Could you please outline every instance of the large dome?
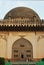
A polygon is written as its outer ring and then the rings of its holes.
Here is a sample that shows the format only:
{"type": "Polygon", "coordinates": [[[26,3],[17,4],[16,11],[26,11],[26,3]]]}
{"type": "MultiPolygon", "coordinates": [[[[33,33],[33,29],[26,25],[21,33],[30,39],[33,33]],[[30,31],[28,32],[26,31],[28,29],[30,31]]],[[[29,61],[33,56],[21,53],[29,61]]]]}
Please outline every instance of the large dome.
{"type": "Polygon", "coordinates": [[[37,13],[31,9],[26,7],[18,7],[14,8],[11,10],[5,15],[4,19],[9,19],[10,16],[12,18],[10,19],[19,18],[27,18],[36,17],[37,20],[41,20],[40,19],[37,13]]]}

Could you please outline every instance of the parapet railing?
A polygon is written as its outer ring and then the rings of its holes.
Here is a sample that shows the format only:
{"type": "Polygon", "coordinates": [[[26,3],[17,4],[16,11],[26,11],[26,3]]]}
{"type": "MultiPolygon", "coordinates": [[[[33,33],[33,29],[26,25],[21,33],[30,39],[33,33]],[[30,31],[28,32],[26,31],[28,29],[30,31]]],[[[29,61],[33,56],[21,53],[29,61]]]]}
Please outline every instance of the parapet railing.
{"type": "Polygon", "coordinates": [[[18,25],[22,26],[20,25],[26,26],[24,25],[28,26],[26,25],[31,26],[29,25],[33,26],[37,26],[35,25],[40,26],[44,26],[44,20],[34,20],[30,19],[26,18],[28,19],[10,19],[0,20],[0,25],[2,26],[3,24],[3,26],[7,25],[5,26],[9,25],[7,26],[13,25],[11,26],[15,25],[20,26],[18,25]]]}

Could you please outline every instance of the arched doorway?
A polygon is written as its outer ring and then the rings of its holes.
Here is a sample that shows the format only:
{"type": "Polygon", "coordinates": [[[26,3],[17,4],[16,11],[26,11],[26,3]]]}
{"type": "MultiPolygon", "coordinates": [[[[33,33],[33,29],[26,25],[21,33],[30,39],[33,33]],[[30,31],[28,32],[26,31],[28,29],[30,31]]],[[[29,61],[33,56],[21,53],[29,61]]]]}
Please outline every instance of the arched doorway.
{"type": "Polygon", "coordinates": [[[28,59],[28,60],[33,58],[33,48],[31,43],[27,40],[23,38],[21,38],[17,40],[13,43],[12,50],[12,58],[18,60],[24,60],[28,59]]]}

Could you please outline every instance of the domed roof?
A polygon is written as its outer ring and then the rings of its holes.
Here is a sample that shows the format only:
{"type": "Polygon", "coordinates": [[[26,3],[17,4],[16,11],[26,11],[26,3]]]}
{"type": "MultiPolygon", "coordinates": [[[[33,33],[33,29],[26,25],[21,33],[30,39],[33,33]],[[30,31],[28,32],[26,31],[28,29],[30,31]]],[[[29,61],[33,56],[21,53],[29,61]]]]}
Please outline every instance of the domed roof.
{"type": "Polygon", "coordinates": [[[31,9],[26,7],[17,7],[15,8],[14,8],[7,13],[4,18],[5,19],[9,19],[10,16],[11,18],[12,19],[21,17],[19,18],[27,18],[34,17],[35,16],[37,20],[41,20],[40,19],[37,13],[31,9]]]}

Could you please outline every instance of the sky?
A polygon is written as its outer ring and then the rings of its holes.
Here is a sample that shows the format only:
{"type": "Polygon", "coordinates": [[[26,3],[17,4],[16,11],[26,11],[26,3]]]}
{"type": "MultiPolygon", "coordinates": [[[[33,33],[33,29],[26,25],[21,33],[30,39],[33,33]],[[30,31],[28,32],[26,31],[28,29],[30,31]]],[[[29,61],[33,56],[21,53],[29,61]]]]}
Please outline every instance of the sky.
{"type": "Polygon", "coordinates": [[[42,0],[41,1],[39,0],[34,1],[36,0],[0,0],[0,19],[3,19],[4,17],[7,13],[8,12],[12,9],[18,7],[27,7],[32,9],[38,14],[41,19],[44,19],[44,1],[42,0]]]}

